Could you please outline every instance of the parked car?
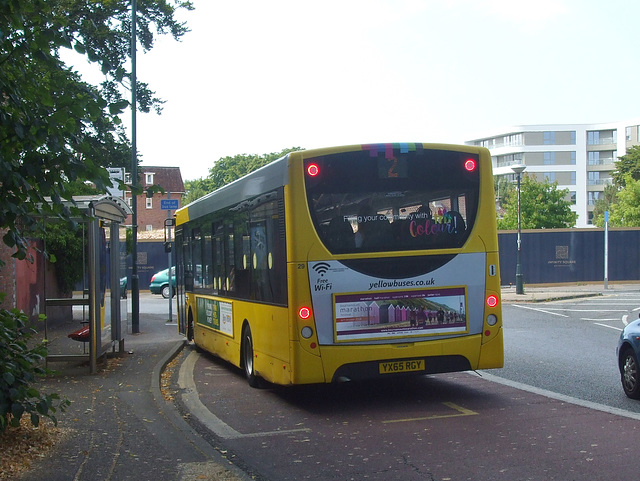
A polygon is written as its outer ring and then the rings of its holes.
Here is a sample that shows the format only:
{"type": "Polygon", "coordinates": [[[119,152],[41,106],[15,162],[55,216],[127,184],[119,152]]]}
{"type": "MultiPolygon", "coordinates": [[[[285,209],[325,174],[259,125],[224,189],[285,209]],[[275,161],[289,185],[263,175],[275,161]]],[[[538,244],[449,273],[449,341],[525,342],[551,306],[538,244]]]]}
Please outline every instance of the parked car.
{"type": "Polygon", "coordinates": [[[640,367],[638,360],[640,357],[640,319],[637,319],[626,326],[622,332],[618,344],[617,351],[618,363],[623,390],[627,396],[633,399],[640,399],[640,367]]]}
{"type": "Polygon", "coordinates": [[[127,277],[125,276],[120,278],[120,295],[122,299],[127,299],[127,277]]]}
{"type": "MultiPolygon", "coordinates": [[[[169,269],[165,269],[154,274],[151,279],[149,287],[150,292],[154,294],[161,294],[165,298],[169,298],[170,294],[169,283],[169,269]]],[[[171,282],[173,291],[173,295],[175,295],[176,284],[175,271],[175,266],[171,268],[171,282]]]]}

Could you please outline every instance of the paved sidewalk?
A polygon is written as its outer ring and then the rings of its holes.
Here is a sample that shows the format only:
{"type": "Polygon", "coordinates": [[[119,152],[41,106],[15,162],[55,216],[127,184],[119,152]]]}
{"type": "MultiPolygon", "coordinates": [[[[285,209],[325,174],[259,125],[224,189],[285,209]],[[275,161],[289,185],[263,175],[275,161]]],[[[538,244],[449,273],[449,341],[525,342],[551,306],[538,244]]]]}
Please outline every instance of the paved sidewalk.
{"type": "MultiPolygon", "coordinates": [[[[73,402],[66,412],[57,414],[60,427],[70,432],[47,457],[35,463],[32,470],[19,479],[26,481],[118,481],[123,480],[236,481],[250,479],[234,466],[190,427],[174,405],[163,398],[160,389],[160,379],[163,368],[184,347],[184,337],[178,334],[176,323],[166,323],[166,315],[140,314],[140,334],[125,334],[125,355],[111,358],[94,375],[90,375],[88,363],[78,362],[55,362],[48,365],[59,373],[39,383],[38,388],[44,392],[57,392],[73,402]]],[[[73,329],[71,324],[49,328],[49,338],[56,338],[59,345],[73,329]]]]}
{"type": "Polygon", "coordinates": [[[501,292],[503,303],[534,302],[541,302],[555,300],[580,298],[598,296],[605,296],[614,292],[627,291],[640,291],[640,284],[633,284],[627,283],[621,284],[617,284],[608,283],[606,290],[603,282],[598,283],[590,283],[550,285],[544,285],[524,286],[524,294],[516,294],[516,289],[515,285],[502,287],[501,292]]]}

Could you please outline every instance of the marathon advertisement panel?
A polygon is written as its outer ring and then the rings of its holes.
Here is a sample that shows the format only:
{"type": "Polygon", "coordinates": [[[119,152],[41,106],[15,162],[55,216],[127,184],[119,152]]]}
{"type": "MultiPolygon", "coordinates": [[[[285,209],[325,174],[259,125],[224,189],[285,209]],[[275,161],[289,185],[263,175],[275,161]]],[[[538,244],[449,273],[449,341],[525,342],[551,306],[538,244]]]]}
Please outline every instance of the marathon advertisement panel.
{"type": "Polygon", "coordinates": [[[334,295],[335,323],[335,338],[337,342],[346,341],[380,339],[399,337],[421,336],[427,334],[458,333],[467,332],[466,307],[466,295],[464,287],[388,292],[341,294],[334,295]]]}

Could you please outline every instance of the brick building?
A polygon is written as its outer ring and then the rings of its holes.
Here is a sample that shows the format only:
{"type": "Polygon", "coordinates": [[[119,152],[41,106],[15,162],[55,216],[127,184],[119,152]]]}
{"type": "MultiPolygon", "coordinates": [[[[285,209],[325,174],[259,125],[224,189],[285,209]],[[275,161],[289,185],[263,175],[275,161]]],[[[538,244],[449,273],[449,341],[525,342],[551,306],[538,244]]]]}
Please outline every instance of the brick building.
{"type": "MultiPolygon", "coordinates": [[[[169,214],[173,214],[174,211],[163,210],[161,207],[162,200],[178,200],[178,205],[182,207],[182,198],[185,193],[184,184],[179,167],[138,166],[139,182],[144,192],[150,187],[155,185],[163,188],[166,193],[156,193],[149,197],[143,193],[136,197],[137,203],[137,223],[139,232],[161,230],[164,228],[164,222],[167,218],[169,214]]],[[[132,207],[132,198],[129,190],[125,194],[125,199],[130,207],[132,207]]],[[[131,223],[130,217],[127,223],[131,223]]]]}

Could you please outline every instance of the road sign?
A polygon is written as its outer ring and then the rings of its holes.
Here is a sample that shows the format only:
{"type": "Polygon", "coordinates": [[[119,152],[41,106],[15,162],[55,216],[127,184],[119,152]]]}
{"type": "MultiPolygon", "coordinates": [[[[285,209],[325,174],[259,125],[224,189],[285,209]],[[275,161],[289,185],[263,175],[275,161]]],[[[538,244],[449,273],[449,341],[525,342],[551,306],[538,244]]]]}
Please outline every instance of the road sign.
{"type": "Polygon", "coordinates": [[[161,199],[161,210],[177,210],[179,207],[179,199],[161,199]]]}

